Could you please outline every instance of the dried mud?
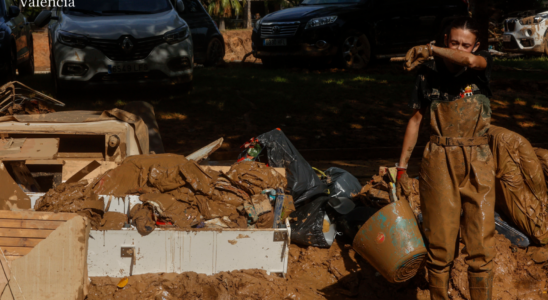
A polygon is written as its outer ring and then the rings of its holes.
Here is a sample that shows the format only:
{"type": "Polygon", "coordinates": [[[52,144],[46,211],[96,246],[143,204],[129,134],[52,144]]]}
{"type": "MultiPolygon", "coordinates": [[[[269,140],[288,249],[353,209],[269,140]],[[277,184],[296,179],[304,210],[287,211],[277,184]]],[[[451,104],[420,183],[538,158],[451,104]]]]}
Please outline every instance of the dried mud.
{"type": "MultiPolygon", "coordinates": [[[[330,249],[308,248],[301,248],[295,245],[290,245],[289,262],[289,271],[285,279],[275,274],[267,275],[264,271],[254,270],[223,272],[210,276],[188,272],[181,274],[151,274],[132,276],[125,288],[120,289],[116,287],[121,278],[92,277],[87,300],[130,299],[291,299],[359,299],[416,299],[417,289],[416,284],[389,284],[381,277],[376,276],[376,272],[347,245],[335,242],[330,249]]],[[[417,277],[423,286],[425,285],[424,278],[417,277]]]]}

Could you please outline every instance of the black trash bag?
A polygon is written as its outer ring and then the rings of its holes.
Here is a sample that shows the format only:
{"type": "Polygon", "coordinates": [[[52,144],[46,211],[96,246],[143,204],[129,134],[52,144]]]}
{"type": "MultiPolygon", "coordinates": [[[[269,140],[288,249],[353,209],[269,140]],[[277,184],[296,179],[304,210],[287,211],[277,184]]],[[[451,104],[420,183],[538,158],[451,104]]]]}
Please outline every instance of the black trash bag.
{"type": "Polygon", "coordinates": [[[306,160],[301,155],[281,130],[276,129],[256,137],[259,141],[267,150],[267,154],[269,166],[274,167],[286,168],[286,177],[288,182],[288,186],[291,192],[296,207],[300,206],[308,199],[312,199],[325,193],[327,187],[320,179],[306,160]]]}
{"type": "Polygon", "coordinates": [[[380,208],[375,208],[367,206],[357,206],[349,213],[345,215],[341,215],[336,217],[335,222],[337,230],[342,233],[344,237],[348,238],[349,240],[353,240],[357,234],[359,230],[368,219],[380,210],[380,208]]]}
{"type": "Polygon", "coordinates": [[[311,246],[323,248],[329,248],[331,245],[327,241],[323,232],[323,228],[324,218],[326,214],[326,208],[329,197],[321,197],[301,207],[290,214],[291,238],[291,243],[306,246],[311,246]]]}
{"type": "Polygon", "coordinates": [[[326,182],[329,192],[329,196],[334,197],[343,197],[347,198],[352,199],[353,195],[358,195],[362,187],[358,179],[351,174],[347,171],[336,167],[331,167],[324,172],[327,177],[326,182]]]}

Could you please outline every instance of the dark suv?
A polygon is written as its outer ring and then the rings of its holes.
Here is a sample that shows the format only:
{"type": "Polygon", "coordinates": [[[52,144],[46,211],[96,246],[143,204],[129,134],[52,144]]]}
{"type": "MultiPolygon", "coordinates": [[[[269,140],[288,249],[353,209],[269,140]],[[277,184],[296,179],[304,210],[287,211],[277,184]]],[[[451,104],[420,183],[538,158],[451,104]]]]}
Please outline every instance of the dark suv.
{"type": "Polygon", "coordinates": [[[281,57],[294,57],[321,58],[322,62],[334,59],[345,67],[359,69],[367,65],[372,54],[378,57],[402,56],[410,47],[427,43],[437,38],[441,28],[453,17],[467,14],[468,6],[463,0],[305,0],[297,7],[281,10],[267,15],[256,23],[252,36],[252,44],[256,57],[261,58],[264,65],[277,64],[281,57]]]}

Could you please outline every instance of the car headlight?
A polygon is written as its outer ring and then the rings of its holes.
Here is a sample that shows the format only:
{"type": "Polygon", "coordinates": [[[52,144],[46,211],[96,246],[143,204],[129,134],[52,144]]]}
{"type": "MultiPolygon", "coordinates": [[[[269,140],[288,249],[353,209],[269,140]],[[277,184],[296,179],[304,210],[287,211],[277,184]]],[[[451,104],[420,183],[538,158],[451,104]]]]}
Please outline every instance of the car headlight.
{"type": "Polygon", "coordinates": [[[261,19],[260,19],[255,22],[254,29],[258,31],[260,28],[261,23],[262,25],[263,19],[262,17],[261,19]]]}
{"type": "Polygon", "coordinates": [[[534,23],[537,24],[541,22],[545,17],[541,16],[538,16],[534,18],[534,23]]]}
{"type": "Polygon", "coordinates": [[[334,23],[337,19],[337,16],[328,16],[326,17],[313,18],[306,24],[305,29],[314,28],[320,26],[326,25],[334,23]]]}
{"type": "Polygon", "coordinates": [[[171,45],[182,42],[183,41],[190,37],[190,31],[188,25],[184,25],[172,31],[168,32],[164,34],[164,39],[167,43],[171,45]]]}
{"type": "Polygon", "coordinates": [[[76,34],[64,31],[59,31],[58,36],[58,38],[59,42],[68,46],[79,48],[84,48],[88,43],[88,39],[85,35],[76,34]]]}

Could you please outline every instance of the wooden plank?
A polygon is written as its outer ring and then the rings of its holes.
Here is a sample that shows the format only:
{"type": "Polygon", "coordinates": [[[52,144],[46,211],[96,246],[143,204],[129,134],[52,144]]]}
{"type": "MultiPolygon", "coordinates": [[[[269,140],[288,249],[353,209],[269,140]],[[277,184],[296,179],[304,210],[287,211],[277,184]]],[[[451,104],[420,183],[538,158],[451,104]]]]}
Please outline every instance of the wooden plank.
{"type": "Polygon", "coordinates": [[[0,219],[12,219],[35,220],[52,220],[50,221],[57,220],[69,220],[77,216],[77,214],[71,213],[60,213],[46,212],[24,211],[14,211],[0,210],[0,219]]]}
{"type": "MultiPolygon", "coordinates": [[[[84,167],[92,162],[97,162],[97,160],[90,160],[92,161],[81,159],[76,159],[72,160],[68,159],[65,159],[65,163],[63,167],[62,174],[62,182],[66,182],[70,178],[74,176],[77,172],[81,171],[84,167]]],[[[109,170],[116,168],[119,165],[115,162],[107,162],[101,161],[99,167],[87,174],[79,180],[88,180],[88,182],[103,174],[109,170]]]]}
{"type": "Polygon", "coordinates": [[[39,242],[43,241],[45,239],[37,238],[14,238],[2,237],[4,238],[0,238],[0,247],[5,247],[9,246],[14,247],[32,247],[36,246],[39,242]]]}
{"type": "Polygon", "coordinates": [[[16,255],[23,256],[29,253],[35,247],[2,247],[3,252],[4,250],[5,255],[10,255],[14,256],[16,255]]]}
{"type": "Polygon", "coordinates": [[[83,151],[82,153],[78,152],[61,152],[56,156],[59,158],[103,158],[103,154],[100,152],[84,153],[83,151]]]}
{"type": "Polygon", "coordinates": [[[23,256],[15,256],[9,255],[5,255],[5,256],[8,262],[9,261],[14,261],[14,260],[19,258],[23,256]]]}
{"type": "Polygon", "coordinates": [[[46,238],[55,230],[28,229],[18,229],[4,228],[0,228],[0,237],[17,237],[38,238],[46,238]]]}
{"type": "Polygon", "coordinates": [[[4,161],[12,161],[34,159],[42,160],[43,159],[52,159],[56,158],[59,146],[59,138],[27,138],[22,147],[20,151],[12,151],[17,153],[8,154],[0,155],[0,160],[4,161]]]}
{"type": "Polygon", "coordinates": [[[78,182],[101,166],[101,163],[98,162],[94,160],[95,161],[93,161],[89,163],[69,178],[66,181],[66,183],[71,183],[78,182]]]}
{"type": "Polygon", "coordinates": [[[63,160],[54,159],[52,160],[26,160],[25,163],[27,165],[63,165],[63,160]]]}
{"type": "Polygon", "coordinates": [[[31,252],[11,262],[11,279],[16,278],[26,300],[34,300],[47,299],[64,300],[85,299],[86,285],[89,284],[87,273],[87,257],[88,249],[87,244],[89,237],[89,221],[83,217],[77,216],[61,226],[46,239],[38,244],[31,252]]]}
{"type": "Polygon", "coordinates": [[[12,228],[35,229],[50,229],[54,230],[61,225],[67,221],[61,220],[54,221],[44,220],[30,220],[8,219],[0,219],[0,228],[12,228]]]}

